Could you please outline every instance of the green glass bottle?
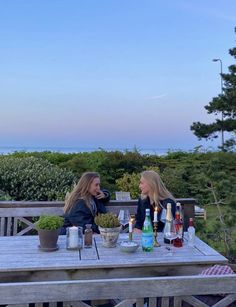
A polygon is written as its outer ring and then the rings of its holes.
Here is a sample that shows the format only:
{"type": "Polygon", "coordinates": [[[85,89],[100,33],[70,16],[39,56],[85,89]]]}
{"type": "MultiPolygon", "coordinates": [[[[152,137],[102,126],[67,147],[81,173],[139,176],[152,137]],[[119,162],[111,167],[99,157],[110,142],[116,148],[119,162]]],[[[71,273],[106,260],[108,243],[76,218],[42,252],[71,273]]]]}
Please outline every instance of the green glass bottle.
{"type": "Polygon", "coordinates": [[[142,247],[143,251],[148,252],[152,251],[153,249],[154,238],[153,233],[153,229],[150,217],[150,209],[146,209],[146,214],[144,224],[142,230],[142,247]]]}

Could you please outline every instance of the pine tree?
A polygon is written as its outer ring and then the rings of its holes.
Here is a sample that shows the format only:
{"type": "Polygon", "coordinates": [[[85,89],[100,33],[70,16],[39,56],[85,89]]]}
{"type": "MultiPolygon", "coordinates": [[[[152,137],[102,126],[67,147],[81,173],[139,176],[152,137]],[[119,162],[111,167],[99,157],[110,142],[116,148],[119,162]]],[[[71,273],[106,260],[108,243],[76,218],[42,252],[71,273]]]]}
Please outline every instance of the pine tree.
{"type": "MultiPolygon", "coordinates": [[[[212,124],[206,124],[198,122],[194,122],[190,128],[196,136],[200,139],[204,138],[209,139],[217,138],[221,131],[230,133],[231,137],[222,144],[219,148],[224,151],[233,150],[236,146],[236,65],[232,65],[228,67],[230,73],[226,74],[222,74],[223,86],[223,92],[218,97],[214,97],[210,103],[204,107],[206,108],[208,114],[216,114],[214,115],[222,114],[221,119],[216,119],[212,124]]],[[[236,47],[229,50],[229,54],[236,59],[236,47]]],[[[235,32],[236,34],[236,27],[235,32]]]]}

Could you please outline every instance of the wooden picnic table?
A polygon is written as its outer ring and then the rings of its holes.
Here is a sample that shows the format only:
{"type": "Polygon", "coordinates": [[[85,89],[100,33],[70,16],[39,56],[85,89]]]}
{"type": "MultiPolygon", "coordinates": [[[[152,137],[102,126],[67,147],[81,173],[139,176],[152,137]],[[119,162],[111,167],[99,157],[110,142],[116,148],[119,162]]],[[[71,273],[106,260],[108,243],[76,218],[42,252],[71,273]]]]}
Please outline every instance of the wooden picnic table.
{"type": "MultiPolygon", "coordinates": [[[[143,252],[140,246],[135,253],[127,253],[120,251],[119,242],[127,238],[127,234],[120,234],[119,241],[116,248],[107,248],[103,247],[100,235],[93,235],[94,243],[92,248],[84,248],[79,251],[70,251],[66,249],[66,236],[59,236],[59,250],[52,252],[43,252],[38,247],[39,241],[37,236],[24,236],[0,237],[0,283],[7,282],[50,281],[88,279],[113,278],[125,278],[163,276],[186,275],[193,275],[199,273],[202,269],[214,264],[226,264],[228,260],[197,237],[194,247],[189,247],[185,238],[183,247],[178,248],[164,244],[162,234],[158,234],[158,240],[162,246],[156,248],[151,252],[143,252]]],[[[134,240],[140,242],[140,235],[134,235],[134,240]]]]}

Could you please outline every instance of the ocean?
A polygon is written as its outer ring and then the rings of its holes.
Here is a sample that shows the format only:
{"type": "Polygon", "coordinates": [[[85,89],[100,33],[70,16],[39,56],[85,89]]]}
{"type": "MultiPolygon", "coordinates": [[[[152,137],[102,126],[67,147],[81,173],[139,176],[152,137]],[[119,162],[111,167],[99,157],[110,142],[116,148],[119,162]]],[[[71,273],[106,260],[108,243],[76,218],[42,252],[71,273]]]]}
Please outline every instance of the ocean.
{"type": "Polygon", "coordinates": [[[24,146],[20,147],[8,146],[0,146],[0,154],[4,154],[3,155],[12,153],[24,151],[25,152],[40,152],[47,151],[54,152],[69,153],[90,152],[102,150],[109,151],[115,151],[117,150],[123,152],[129,150],[127,151],[132,151],[137,150],[141,154],[162,155],[164,155],[168,153],[166,152],[173,151],[177,151],[182,149],[159,148],[103,148],[99,147],[95,148],[89,147],[88,148],[84,147],[52,147],[47,146],[43,147],[36,147],[24,146]]]}

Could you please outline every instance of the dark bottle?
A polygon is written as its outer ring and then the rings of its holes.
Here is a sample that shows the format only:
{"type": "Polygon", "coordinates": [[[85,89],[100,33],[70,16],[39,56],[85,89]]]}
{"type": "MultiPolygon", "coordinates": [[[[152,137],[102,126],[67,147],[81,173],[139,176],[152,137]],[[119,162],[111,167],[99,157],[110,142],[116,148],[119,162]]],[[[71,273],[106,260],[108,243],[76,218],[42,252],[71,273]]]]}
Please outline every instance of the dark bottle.
{"type": "Polygon", "coordinates": [[[90,248],[92,247],[93,239],[93,232],[91,227],[93,226],[90,224],[86,224],[86,226],[85,224],[86,228],[84,232],[84,247],[86,248],[90,248]]]}
{"type": "Polygon", "coordinates": [[[183,223],[180,216],[180,205],[178,202],[177,204],[175,216],[174,224],[176,232],[176,237],[173,242],[173,245],[176,247],[182,247],[183,245],[183,223]]]}

